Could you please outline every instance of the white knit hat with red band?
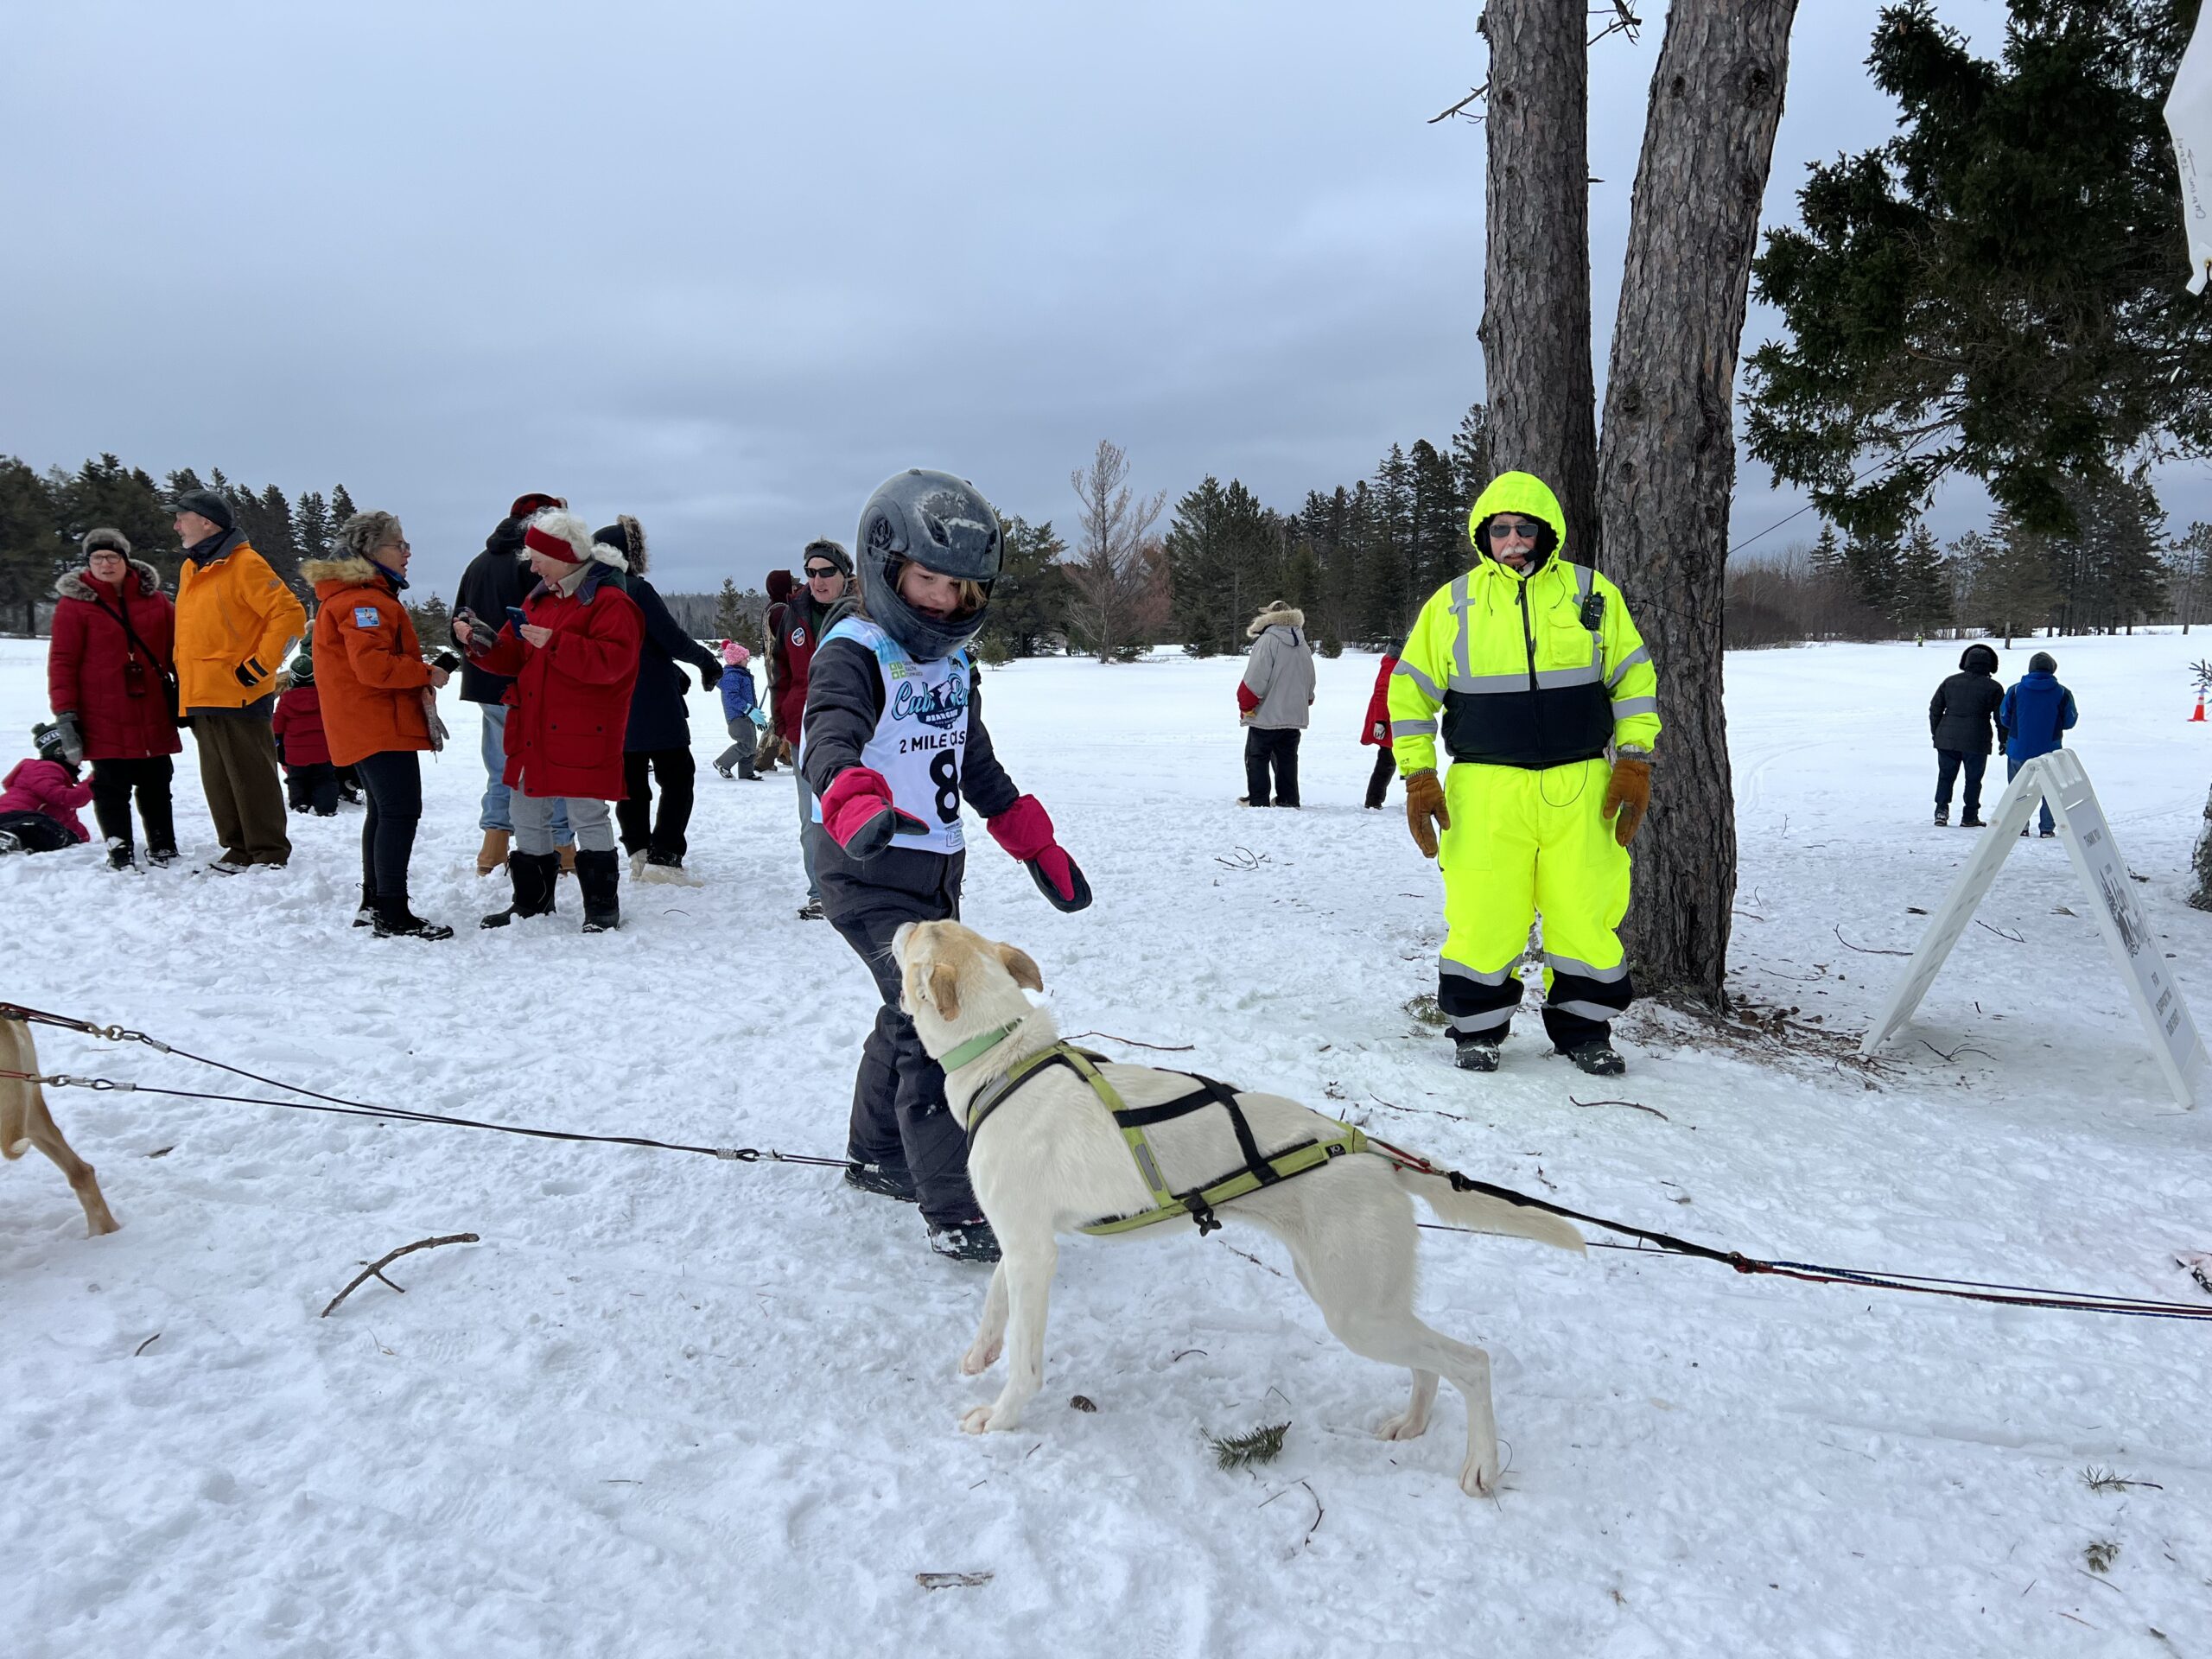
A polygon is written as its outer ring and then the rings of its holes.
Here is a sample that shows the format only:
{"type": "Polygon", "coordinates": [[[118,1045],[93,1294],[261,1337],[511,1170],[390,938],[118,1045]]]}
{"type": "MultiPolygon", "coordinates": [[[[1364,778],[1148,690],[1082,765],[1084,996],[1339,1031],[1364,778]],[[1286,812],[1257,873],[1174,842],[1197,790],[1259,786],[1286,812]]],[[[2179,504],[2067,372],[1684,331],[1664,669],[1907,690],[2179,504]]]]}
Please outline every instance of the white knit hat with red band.
{"type": "Polygon", "coordinates": [[[537,513],[524,530],[524,548],[574,566],[593,559],[619,569],[627,569],[627,560],[617,548],[594,541],[586,521],[573,513],[556,510],[537,513]]]}

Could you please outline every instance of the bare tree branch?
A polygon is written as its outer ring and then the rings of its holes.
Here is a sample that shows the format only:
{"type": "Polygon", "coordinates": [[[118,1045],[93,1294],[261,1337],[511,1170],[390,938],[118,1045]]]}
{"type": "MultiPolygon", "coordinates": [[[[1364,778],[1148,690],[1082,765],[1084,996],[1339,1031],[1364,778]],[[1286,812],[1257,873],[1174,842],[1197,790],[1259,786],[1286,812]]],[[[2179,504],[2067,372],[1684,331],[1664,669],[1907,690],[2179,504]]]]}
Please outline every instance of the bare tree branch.
{"type": "Polygon", "coordinates": [[[366,1267],[323,1309],[320,1317],[327,1318],[357,1288],[372,1277],[378,1278],[400,1294],[404,1294],[404,1289],[383,1276],[382,1269],[400,1257],[419,1250],[459,1243],[480,1242],[479,1236],[472,1232],[424,1239],[396,1249],[366,1267]]]}

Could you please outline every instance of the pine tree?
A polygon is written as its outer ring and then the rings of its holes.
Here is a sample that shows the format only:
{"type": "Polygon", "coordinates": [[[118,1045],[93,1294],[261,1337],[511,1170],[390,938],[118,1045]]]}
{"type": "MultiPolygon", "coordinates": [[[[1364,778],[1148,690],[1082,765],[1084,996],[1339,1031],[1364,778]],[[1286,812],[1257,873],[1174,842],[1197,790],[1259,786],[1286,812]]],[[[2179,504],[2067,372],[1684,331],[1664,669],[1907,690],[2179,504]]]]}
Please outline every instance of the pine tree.
{"type": "Polygon", "coordinates": [[[1471,511],[1475,500],[1497,474],[1488,410],[1484,404],[1477,402],[1464,416],[1450,444],[1450,461],[1459,496],[1459,505],[1463,515],[1471,511]]]}
{"type": "Polygon", "coordinates": [[[715,626],[721,637],[727,639],[738,640],[745,620],[741,594],[734,579],[725,576],[716,597],[715,626]]]}
{"type": "Polygon", "coordinates": [[[321,493],[311,490],[300,494],[293,510],[292,519],[294,543],[298,556],[302,561],[328,558],[335,527],[321,493]]]}
{"type": "Polygon", "coordinates": [[[1898,623],[1923,644],[1928,633],[1951,622],[1950,578],[1940,547],[1924,523],[1916,524],[1898,554],[1892,612],[1898,623]]]}
{"type": "Polygon", "coordinates": [[[1373,478],[1361,551],[1361,617],[1363,635],[1368,641],[1380,644],[1402,639],[1419,601],[1412,598],[1416,583],[1413,563],[1414,499],[1412,471],[1400,446],[1394,443],[1373,478]]]}
{"type": "Polygon", "coordinates": [[[1866,607],[1889,615],[1895,612],[1901,572],[1902,550],[1893,528],[1888,531],[1852,535],[1845,544],[1842,556],[1844,570],[1854,598],[1866,607]]]}
{"type": "Polygon", "coordinates": [[[334,531],[354,515],[358,511],[349,493],[341,483],[334,487],[329,500],[329,514],[334,531]]]}
{"type": "Polygon", "coordinates": [[[1063,559],[1068,549],[1049,521],[1033,526],[1017,515],[1001,515],[1004,550],[1001,575],[993,588],[991,607],[979,642],[989,660],[999,661],[1039,655],[1067,633],[1070,592],[1063,559]]]}
{"type": "MultiPolygon", "coordinates": [[[[1468,505],[1463,504],[1460,487],[1452,463],[1425,440],[1415,441],[1408,456],[1412,497],[1409,542],[1409,582],[1407,600],[1415,610],[1427,597],[1466,569],[1471,561],[1471,546],[1467,535],[1468,505]]],[[[1406,623],[1409,626],[1413,612],[1406,613],[1406,623]]]]}
{"type": "Polygon", "coordinates": [[[2212,613],[2212,524],[2192,521],[2186,532],[2173,543],[2166,554],[2170,601],[2175,619],[2186,636],[2193,625],[2212,613]]]}
{"type": "Polygon", "coordinates": [[[1171,612],[1176,637],[1192,655],[1208,656],[1231,649],[1224,570],[1230,557],[1226,537],[1225,493],[1217,478],[1210,474],[1176,503],[1165,540],[1172,595],[1171,612]]]}
{"type": "Polygon", "coordinates": [[[450,616],[444,601],[434,593],[416,603],[409,603],[406,607],[416,627],[420,645],[427,652],[451,645],[450,616]]]}
{"type": "Polygon", "coordinates": [[[57,529],[61,511],[47,481],[19,458],[0,456],[0,617],[9,629],[32,634],[35,604],[52,596],[52,584],[64,565],[69,544],[57,529]]]}
{"type": "Polygon", "coordinates": [[[149,559],[168,579],[175,565],[173,520],[152,478],[142,469],[126,468],[114,454],[105,453],[96,461],[88,461],[63,486],[51,491],[58,513],[54,527],[67,542],[75,543],[92,527],[106,526],[120,530],[133,543],[134,556],[149,559]]]}
{"type": "Polygon", "coordinates": [[[1983,562],[1980,578],[1974,591],[1974,620],[1987,631],[2002,635],[2008,650],[2017,634],[2033,632],[2049,621],[2062,596],[2052,570],[2052,537],[2028,529],[2013,515],[2001,511],[1992,523],[1993,550],[1983,562]]]}

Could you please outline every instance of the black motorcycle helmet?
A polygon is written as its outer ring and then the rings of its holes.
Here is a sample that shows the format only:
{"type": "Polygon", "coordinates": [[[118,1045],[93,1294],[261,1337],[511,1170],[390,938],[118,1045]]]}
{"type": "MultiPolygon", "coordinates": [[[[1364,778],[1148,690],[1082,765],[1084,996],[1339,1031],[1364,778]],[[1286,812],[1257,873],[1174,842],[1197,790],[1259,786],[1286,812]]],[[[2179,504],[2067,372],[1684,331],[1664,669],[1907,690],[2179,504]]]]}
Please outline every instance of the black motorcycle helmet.
{"type": "Polygon", "coordinates": [[[1003,550],[1001,529],[989,504],[973,486],[947,473],[911,468],[883,482],[870,497],[860,517],[855,542],[861,601],[868,615],[918,661],[932,661],[948,656],[971,639],[980,629],[988,609],[988,591],[1000,572],[1003,550]],[[986,602],[963,615],[940,620],[909,607],[898,591],[899,573],[910,560],[943,575],[974,582],[985,589],[986,602]]]}
{"type": "Polygon", "coordinates": [[[1977,642],[1967,646],[1960,658],[1959,664],[1961,670],[1967,672],[1994,677],[1999,668],[1999,659],[1994,649],[1985,643],[1977,642]]]}

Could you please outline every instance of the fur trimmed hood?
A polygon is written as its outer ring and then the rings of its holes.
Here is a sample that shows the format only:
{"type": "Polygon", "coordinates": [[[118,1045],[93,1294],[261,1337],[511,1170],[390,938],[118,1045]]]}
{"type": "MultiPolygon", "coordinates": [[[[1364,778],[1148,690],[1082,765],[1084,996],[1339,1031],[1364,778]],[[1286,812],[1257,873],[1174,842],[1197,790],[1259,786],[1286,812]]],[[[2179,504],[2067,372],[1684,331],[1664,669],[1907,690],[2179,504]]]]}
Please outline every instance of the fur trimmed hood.
{"type": "Polygon", "coordinates": [[[379,582],[387,573],[368,557],[351,555],[332,558],[303,561],[299,567],[300,577],[319,590],[324,583],[335,583],[344,586],[370,585],[379,582]]]}
{"type": "MultiPolygon", "coordinates": [[[[54,589],[57,598],[95,601],[99,597],[85,569],[64,571],[56,580],[54,589]]],[[[131,557],[128,562],[129,570],[137,580],[140,595],[149,596],[161,592],[162,583],[158,571],[150,563],[131,557]]]]}
{"type": "Polygon", "coordinates": [[[1301,630],[1306,623],[1303,611],[1283,600],[1272,601],[1248,626],[1247,637],[1255,639],[1270,626],[1284,626],[1301,630]]]}
{"type": "Polygon", "coordinates": [[[626,557],[627,571],[632,575],[644,575],[649,568],[649,547],[641,524],[636,517],[619,514],[614,524],[602,527],[593,534],[594,543],[613,548],[626,557]]]}
{"type": "Polygon", "coordinates": [[[599,562],[621,572],[629,569],[628,559],[620,549],[596,540],[582,518],[574,513],[560,510],[549,510],[534,516],[525,526],[525,543],[531,534],[558,540],[572,550],[571,563],[599,562]]]}

